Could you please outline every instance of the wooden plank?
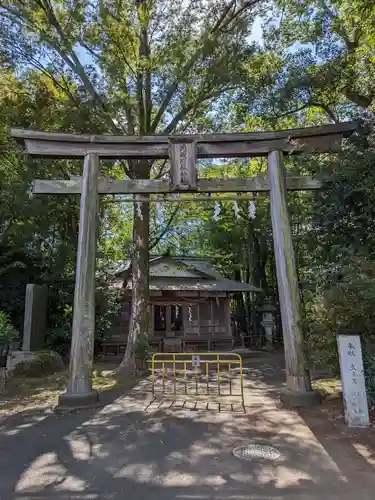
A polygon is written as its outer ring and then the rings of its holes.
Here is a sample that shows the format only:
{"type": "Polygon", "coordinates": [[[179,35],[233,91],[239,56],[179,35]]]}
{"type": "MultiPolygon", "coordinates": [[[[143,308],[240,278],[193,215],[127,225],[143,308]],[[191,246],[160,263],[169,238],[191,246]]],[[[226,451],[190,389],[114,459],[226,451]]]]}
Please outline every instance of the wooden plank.
{"type": "Polygon", "coordinates": [[[303,347],[303,333],[301,327],[301,307],[292,236],[291,226],[288,213],[283,155],[280,151],[273,151],[268,158],[268,170],[270,186],[270,201],[274,248],[282,325],[283,333],[287,380],[287,389],[296,392],[307,392],[312,390],[309,378],[306,372],[306,362],[303,347]]]}
{"type": "Polygon", "coordinates": [[[71,353],[70,360],[70,376],[66,396],[71,395],[75,397],[80,395],[84,396],[92,392],[92,370],[95,326],[95,269],[98,197],[97,192],[99,170],[99,158],[94,155],[88,155],[85,159],[82,187],[76,271],[76,278],[74,300],[71,353]]]}
{"type": "Polygon", "coordinates": [[[104,136],[52,133],[14,129],[11,130],[11,135],[19,142],[25,146],[29,154],[39,157],[56,157],[75,158],[84,156],[90,153],[109,159],[124,158],[135,159],[133,158],[165,159],[169,157],[169,142],[193,142],[197,144],[197,158],[266,156],[270,151],[279,150],[289,154],[295,154],[303,152],[317,153],[338,150],[342,137],[351,133],[359,128],[357,121],[344,123],[300,129],[294,129],[271,132],[257,132],[234,134],[203,134],[167,136],[104,136]]]}
{"type": "MultiPolygon", "coordinates": [[[[160,180],[128,180],[116,181],[106,178],[101,178],[99,181],[98,190],[99,194],[150,194],[171,193],[175,192],[168,181],[160,180]]],[[[205,179],[199,179],[197,182],[197,192],[203,193],[218,192],[265,192],[269,191],[269,182],[267,177],[262,176],[251,178],[205,179]]],[[[33,189],[34,194],[57,194],[61,195],[81,193],[81,180],[78,178],[67,180],[34,180],[33,189]]],[[[328,183],[323,181],[306,176],[295,177],[289,176],[286,181],[288,190],[312,190],[321,189],[328,186],[328,183]]]]}

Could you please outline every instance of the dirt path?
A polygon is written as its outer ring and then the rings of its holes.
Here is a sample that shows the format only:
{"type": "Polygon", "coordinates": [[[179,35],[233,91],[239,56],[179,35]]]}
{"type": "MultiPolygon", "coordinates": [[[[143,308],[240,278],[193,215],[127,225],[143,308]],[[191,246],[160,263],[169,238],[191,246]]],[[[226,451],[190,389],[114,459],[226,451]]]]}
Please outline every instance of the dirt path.
{"type": "Polygon", "coordinates": [[[87,411],[65,416],[34,414],[12,417],[2,423],[0,443],[0,498],[6,500],[13,498],[23,500],[55,499],[108,500],[278,500],[298,498],[309,500],[335,499],[348,500],[373,499],[375,489],[374,458],[371,449],[373,430],[349,433],[339,418],[325,419],[325,408],[299,413],[283,409],[278,402],[277,393],[282,375],[280,366],[260,360],[252,363],[246,382],[246,413],[226,407],[193,411],[193,402],[180,409],[182,402],[150,402],[148,381],[141,382],[129,395],[119,398],[101,410],[87,411]],[[265,459],[241,460],[232,454],[234,448],[249,444],[272,446],[281,456],[272,455],[265,459]]]}

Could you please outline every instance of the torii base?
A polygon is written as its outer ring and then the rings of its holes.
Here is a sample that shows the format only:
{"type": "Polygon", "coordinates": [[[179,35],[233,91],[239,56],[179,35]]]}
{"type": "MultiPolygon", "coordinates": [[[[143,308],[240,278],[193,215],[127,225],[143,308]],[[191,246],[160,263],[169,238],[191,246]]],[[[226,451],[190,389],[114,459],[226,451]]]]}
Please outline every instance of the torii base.
{"type": "Polygon", "coordinates": [[[98,391],[94,390],[88,393],[76,394],[77,393],[66,392],[60,395],[59,398],[57,407],[55,409],[56,412],[66,412],[83,409],[92,408],[100,406],[98,391]]]}
{"type": "Polygon", "coordinates": [[[297,391],[293,391],[288,389],[284,389],[280,391],[280,399],[283,404],[288,407],[295,408],[306,408],[314,406],[321,404],[322,400],[322,396],[320,392],[315,390],[304,392],[297,391]]]}

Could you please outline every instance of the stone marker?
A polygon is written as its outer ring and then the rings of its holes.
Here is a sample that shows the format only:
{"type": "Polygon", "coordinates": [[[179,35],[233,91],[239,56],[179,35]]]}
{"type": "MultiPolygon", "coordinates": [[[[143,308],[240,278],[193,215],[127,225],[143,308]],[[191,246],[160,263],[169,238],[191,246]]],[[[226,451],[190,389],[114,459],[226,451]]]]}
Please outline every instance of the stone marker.
{"type": "Polygon", "coordinates": [[[349,427],[365,427],[369,425],[369,416],[366,391],[364,373],[361,344],[359,335],[338,335],[337,338],[339,353],[341,376],[345,416],[345,421],[349,427]]]}
{"type": "Polygon", "coordinates": [[[44,345],[46,329],[47,299],[47,286],[45,285],[27,284],[26,289],[24,324],[22,348],[23,351],[37,351],[43,349],[44,345]]]}

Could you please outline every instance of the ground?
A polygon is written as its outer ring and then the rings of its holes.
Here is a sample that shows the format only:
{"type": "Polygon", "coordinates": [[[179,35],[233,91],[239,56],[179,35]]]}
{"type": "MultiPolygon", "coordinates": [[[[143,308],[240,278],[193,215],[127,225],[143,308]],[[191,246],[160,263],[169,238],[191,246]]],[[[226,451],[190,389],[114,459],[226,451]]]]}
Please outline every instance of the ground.
{"type": "MultiPolygon", "coordinates": [[[[10,378],[7,382],[6,393],[0,395],[0,418],[6,416],[17,413],[24,410],[29,410],[47,408],[53,408],[56,404],[57,399],[60,393],[66,388],[68,379],[68,370],[44,377],[39,377],[35,378],[19,376],[10,378]]],[[[95,363],[93,373],[93,387],[101,393],[111,391],[117,389],[121,390],[126,386],[132,385],[132,380],[120,378],[115,371],[117,365],[108,363],[95,363]]]]}
{"type": "Polygon", "coordinates": [[[283,369],[279,358],[270,356],[249,361],[245,384],[246,414],[237,408],[223,405],[220,412],[215,405],[197,412],[194,401],[188,401],[181,409],[182,401],[150,400],[150,380],[141,380],[130,392],[118,396],[112,389],[107,392],[107,405],[101,409],[83,411],[66,415],[59,415],[40,409],[27,410],[0,419],[0,498],[24,500],[100,500],[261,500],[314,499],[373,500],[375,485],[375,434],[373,428],[353,432],[346,428],[336,402],[328,401],[318,409],[299,411],[288,410],[279,405],[278,394],[283,378],[283,369]],[[272,446],[280,453],[280,458],[241,460],[233,455],[233,448],[251,443],[272,446]]]}

